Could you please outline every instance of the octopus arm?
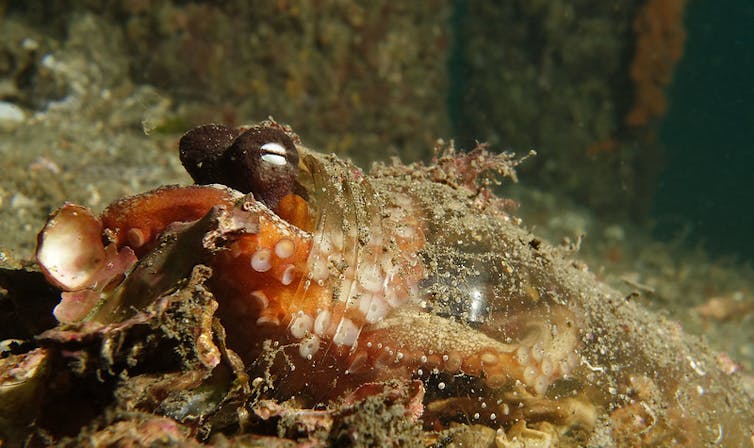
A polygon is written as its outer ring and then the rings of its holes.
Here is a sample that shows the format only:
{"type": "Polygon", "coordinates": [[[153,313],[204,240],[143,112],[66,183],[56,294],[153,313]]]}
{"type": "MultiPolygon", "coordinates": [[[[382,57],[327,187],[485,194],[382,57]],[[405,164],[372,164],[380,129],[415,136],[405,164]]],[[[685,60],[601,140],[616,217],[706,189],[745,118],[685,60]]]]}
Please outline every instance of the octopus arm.
{"type": "Polygon", "coordinates": [[[197,220],[206,215],[213,206],[218,205],[232,206],[234,202],[241,194],[225,187],[209,186],[182,186],[173,185],[163,187],[141,194],[122,199],[105,208],[101,218],[104,228],[108,230],[118,247],[130,246],[140,258],[151,248],[151,243],[171,224],[178,222],[188,222],[197,220]]]}

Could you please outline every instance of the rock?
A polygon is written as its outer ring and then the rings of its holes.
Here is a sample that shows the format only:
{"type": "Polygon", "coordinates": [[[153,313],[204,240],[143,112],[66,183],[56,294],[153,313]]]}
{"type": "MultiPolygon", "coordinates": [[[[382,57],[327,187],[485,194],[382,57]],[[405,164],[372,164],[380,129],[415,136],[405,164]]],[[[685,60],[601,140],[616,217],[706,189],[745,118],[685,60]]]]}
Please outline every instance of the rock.
{"type": "Polygon", "coordinates": [[[26,114],[22,108],[10,102],[0,101],[0,130],[7,131],[13,130],[23,124],[26,119],[26,114]]]}

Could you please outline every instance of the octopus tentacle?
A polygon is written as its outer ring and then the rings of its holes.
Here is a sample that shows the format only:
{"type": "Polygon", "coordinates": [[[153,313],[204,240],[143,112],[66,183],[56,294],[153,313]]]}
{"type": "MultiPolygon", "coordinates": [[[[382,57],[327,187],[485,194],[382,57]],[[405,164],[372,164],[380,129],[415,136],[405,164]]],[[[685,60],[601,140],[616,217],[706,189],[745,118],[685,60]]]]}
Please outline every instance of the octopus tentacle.
{"type": "MultiPolygon", "coordinates": [[[[332,304],[317,310],[317,314],[310,316],[317,325],[314,336],[327,338],[337,352],[348,352],[354,349],[364,326],[377,322],[403,303],[422,276],[422,272],[413,261],[423,242],[418,225],[409,233],[404,226],[381,216],[386,204],[366,182],[352,182],[364,176],[357,171],[327,172],[320,161],[307,156],[304,161],[313,177],[313,206],[320,211],[313,247],[308,262],[309,274],[306,282],[300,288],[298,300],[306,300],[306,292],[313,284],[331,290],[332,304]]],[[[308,346],[316,349],[310,337],[308,346]]]]}
{"type": "Polygon", "coordinates": [[[100,216],[104,227],[118,247],[128,246],[136,252],[137,256],[142,256],[151,249],[158,236],[170,225],[177,222],[188,222],[197,220],[206,215],[213,206],[222,204],[230,206],[242,195],[227,188],[215,186],[186,186],[170,185],[149,192],[121,199],[108,206],[100,216]]]}
{"type": "Polygon", "coordinates": [[[220,317],[228,332],[230,346],[250,358],[259,354],[266,337],[295,345],[302,367],[337,366],[344,373],[340,386],[395,377],[426,376],[427,372],[439,371],[482,378],[490,388],[518,381],[539,396],[557,379],[569,374],[577,365],[575,328],[565,308],[551,309],[549,325],[531,326],[541,320],[522,311],[513,323],[503,317],[495,321],[505,334],[487,334],[469,325],[435,314],[420,304],[431,298],[421,295],[421,283],[426,278],[423,257],[426,231],[420,208],[406,191],[382,197],[350,166],[334,164],[325,169],[322,162],[308,155],[304,160],[312,177],[310,203],[294,193],[281,197],[276,213],[263,203],[223,186],[165,187],[116,202],[105,210],[100,222],[116,247],[131,248],[139,258],[150,256],[160,234],[182,222],[207,221],[201,243],[205,261],[214,269],[209,286],[218,299],[220,317]],[[316,223],[312,219],[311,209],[319,210],[316,223]],[[562,329],[558,334],[550,330],[556,326],[562,329]]]}
{"type": "MultiPolygon", "coordinates": [[[[371,370],[378,375],[399,369],[427,373],[437,370],[453,374],[460,373],[471,376],[482,377],[488,386],[496,388],[513,381],[519,381],[536,394],[542,395],[554,381],[569,374],[578,364],[578,358],[573,350],[576,345],[574,333],[565,331],[553,336],[549,331],[537,332],[524,340],[506,343],[481,333],[463,324],[445,319],[436,315],[404,307],[395,311],[382,321],[365,329],[361,337],[359,347],[349,359],[349,371],[356,373],[371,370]],[[441,333],[434,331],[440,325],[447,329],[441,333]]],[[[559,308],[558,313],[563,313],[564,319],[570,314],[559,308]]]]}
{"type": "MultiPolygon", "coordinates": [[[[258,331],[283,333],[298,344],[301,357],[315,364],[325,363],[331,356],[346,357],[360,344],[360,334],[365,327],[379,322],[394,309],[404,305],[411,295],[417,296],[417,284],[424,274],[417,253],[423,245],[423,234],[417,222],[393,216],[383,218],[379,211],[386,205],[368,186],[354,185],[346,179],[324,185],[314,185],[313,207],[320,209],[315,233],[309,233],[272,213],[263,204],[247,202],[245,209],[260,216],[258,233],[230,237],[212,263],[217,273],[213,280],[214,289],[223,299],[226,318],[246,322],[246,327],[255,327],[235,336],[237,344],[252,352],[258,350],[258,331]]],[[[319,171],[322,167],[311,159],[307,159],[316,179],[338,179],[319,171]]],[[[400,209],[402,204],[390,204],[393,209],[400,209]]]]}

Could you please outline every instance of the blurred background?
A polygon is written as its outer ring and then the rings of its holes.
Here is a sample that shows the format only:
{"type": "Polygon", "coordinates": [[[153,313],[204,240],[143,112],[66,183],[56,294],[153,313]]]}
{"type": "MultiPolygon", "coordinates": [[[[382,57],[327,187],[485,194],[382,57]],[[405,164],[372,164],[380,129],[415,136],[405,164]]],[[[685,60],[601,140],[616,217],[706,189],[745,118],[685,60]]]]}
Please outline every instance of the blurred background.
{"type": "Polygon", "coordinates": [[[170,103],[166,110],[149,116],[149,103],[143,109],[147,127],[159,133],[179,133],[196,124],[210,122],[239,124],[272,116],[295,127],[310,146],[347,155],[362,164],[396,154],[407,160],[429,159],[435,138],[454,139],[460,148],[472,147],[475,140],[489,142],[493,149],[524,153],[534,148],[540,155],[522,166],[524,184],[556,192],[600,215],[647,225],[657,236],[701,244],[715,254],[751,260],[754,242],[748,235],[754,228],[754,189],[748,172],[754,167],[754,88],[750,80],[754,71],[754,4],[747,0],[729,0],[723,9],[714,0],[581,0],[531,1],[433,0],[399,5],[390,1],[228,1],[126,0],[59,2],[5,0],[2,4],[3,41],[0,56],[0,96],[27,112],[40,111],[81,89],[106,87],[117,99],[133,98],[133,90],[145,84],[170,103]],[[53,63],[58,51],[69,50],[99,66],[97,79],[62,79],[53,63]]]}

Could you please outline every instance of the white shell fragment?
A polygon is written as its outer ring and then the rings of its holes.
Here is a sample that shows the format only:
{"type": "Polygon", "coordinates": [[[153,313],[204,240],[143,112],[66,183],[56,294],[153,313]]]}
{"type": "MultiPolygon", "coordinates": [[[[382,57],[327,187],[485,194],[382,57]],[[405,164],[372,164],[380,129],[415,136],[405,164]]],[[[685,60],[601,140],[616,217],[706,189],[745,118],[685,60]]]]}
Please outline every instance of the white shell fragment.
{"type": "Polygon", "coordinates": [[[38,238],[37,260],[45,275],[49,281],[64,290],[69,291],[77,290],[87,287],[104,262],[105,258],[104,246],[101,239],[102,225],[100,221],[88,208],[73,204],[67,203],[50,217],[38,238]]]}

